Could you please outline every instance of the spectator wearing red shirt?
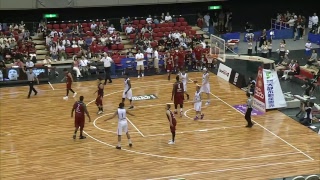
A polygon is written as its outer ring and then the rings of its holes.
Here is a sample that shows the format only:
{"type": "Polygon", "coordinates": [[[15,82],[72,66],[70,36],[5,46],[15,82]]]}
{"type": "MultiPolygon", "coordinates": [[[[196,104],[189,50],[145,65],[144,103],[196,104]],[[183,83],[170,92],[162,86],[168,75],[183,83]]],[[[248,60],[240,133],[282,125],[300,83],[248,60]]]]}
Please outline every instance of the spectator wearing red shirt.
{"type": "Polygon", "coordinates": [[[195,66],[196,70],[197,68],[199,71],[202,66],[202,61],[203,49],[201,44],[198,44],[194,49],[193,51],[195,55],[196,64],[195,66]]]}
{"type": "Polygon", "coordinates": [[[182,70],[184,68],[185,62],[185,57],[186,53],[183,48],[184,47],[180,47],[180,48],[177,54],[178,54],[178,66],[179,70],[182,70]]]}
{"type": "Polygon", "coordinates": [[[202,29],[203,28],[204,20],[202,16],[203,15],[199,15],[199,18],[197,20],[197,26],[202,29]]]}
{"type": "Polygon", "coordinates": [[[18,66],[18,67],[23,69],[24,67],[24,63],[19,59],[18,59],[14,62],[14,66],[18,66]]]}

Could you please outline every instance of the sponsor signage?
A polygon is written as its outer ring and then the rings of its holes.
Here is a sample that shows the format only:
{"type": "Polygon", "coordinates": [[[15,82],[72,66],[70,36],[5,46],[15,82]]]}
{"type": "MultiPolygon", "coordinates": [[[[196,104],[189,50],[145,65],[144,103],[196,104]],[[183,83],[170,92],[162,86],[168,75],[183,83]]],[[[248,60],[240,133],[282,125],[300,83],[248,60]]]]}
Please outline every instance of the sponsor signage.
{"type": "Polygon", "coordinates": [[[263,68],[261,67],[259,67],[258,73],[256,81],[255,91],[254,96],[253,107],[262,112],[264,112],[266,111],[265,100],[265,94],[264,83],[263,68]]]}
{"type": "Polygon", "coordinates": [[[233,69],[230,75],[229,82],[230,83],[234,85],[239,88],[242,88],[246,86],[245,77],[241,74],[237,72],[234,70],[233,69]]]}
{"type": "Polygon", "coordinates": [[[218,71],[217,76],[229,82],[230,77],[232,70],[231,68],[227,66],[222,63],[221,64],[220,62],[218,71]]]}
{"type": "Polygon", "coordinates": [[[149,100],[157,99],[158,97],[156,95],[152,94],[148,95],[133,96],[132,99],[134,101],[149,100]]]}

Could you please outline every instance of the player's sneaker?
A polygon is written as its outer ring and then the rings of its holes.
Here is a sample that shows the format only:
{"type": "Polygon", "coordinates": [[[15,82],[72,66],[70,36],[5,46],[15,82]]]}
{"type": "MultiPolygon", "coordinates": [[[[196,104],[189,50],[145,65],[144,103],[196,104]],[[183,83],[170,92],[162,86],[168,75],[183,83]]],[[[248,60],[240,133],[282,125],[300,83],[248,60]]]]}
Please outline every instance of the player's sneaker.
{"type": "Polygon", "coordinates": [[[197,116],[193,119],[195,120],[199,120],[198,116],[197,116]]]}
{"type": "Polygon", "coordinates": [[[132,143],[129,143],[129,147],[132,147],[132,143]]]}
{"type": "Polygon", "coordinates": [[[171,141],[167,144],[172,145],[176,143],[173,141],[171,141]]]}
{"type": "Polygon", "coordinates": [[[183,117],[183,112],[180,112],[180,117],[183,117]]]}
{"type": "Polygon", "coordinates": [[[210,102],[208,100],[205,104],[206,106],[210,104],[210,102]]]}
{"type": "Polygon", "coordinates": [[[201,119],[205,118],[204,117],[204,114],[201,114],[200,120],[201,119]]]}
{"type": "Polygon", "coordinates": [[[121,150],[121,146],[116,146],[116,150],[117,149],[121,150]]]}
{"type": "Polygon", "coordinates": [[[138,75],[138,78],[140,78],[140,75],[138,75]]]}
{"type": "Polygon", "coordinates": [[[98,111],[97,113],[98,115],[102,114],[102,111],[98,111]]]}
{"type": "Polygon", "coordinates": [[[77,93],[75,92],[73,96],[74,97],[76,97],[77,93]]]}
{"type": "Polygon", "coordinates": [[[63,100],[68,100],[68,96],[64,96],[66,97],[63,97],[63,100]]]}
{"type": "Polygon", "coordinates": [[[131,106],[127,109],[131,109],[130,110],[134,108],[134,106],[131,106]]]}
{"type": "Polygon", "coordinates": [[[73,137],[73,139],[76,139],[76,134],[74,134],[73,137]]]}
{"type": "Polygon", "coordinates": [[[144,77],[144,73],[140,74],[143,76],[141,77],[144,77]]]}
{"type": "Polygon", "coordinates": [[[80,136],[79,139],[86,139],[86,136],[80,136]]]}

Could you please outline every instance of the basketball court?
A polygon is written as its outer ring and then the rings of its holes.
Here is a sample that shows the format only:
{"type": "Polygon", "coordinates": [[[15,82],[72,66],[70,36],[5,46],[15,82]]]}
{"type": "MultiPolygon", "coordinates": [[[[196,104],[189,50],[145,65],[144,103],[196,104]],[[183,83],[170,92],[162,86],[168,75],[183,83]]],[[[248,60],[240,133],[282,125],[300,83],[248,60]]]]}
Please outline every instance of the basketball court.
{"type": "MultiPolygon", "coordinates": [[[[177,126],[176,145],[167,145],[168,141],[171,137],[168,121],[165,114],[165,103],[171,103],[172,81],[167,81],[165,75],[145,77],[141,79],[131,78],[134,97],[138,96],[134,102],[135,108],[131,112],[136,116],[128,116],[129,128],[134,147],[128,148],[126,137],[123,135],[122,150],[116,150],[117,138],[116,132],[117,126],[117,118],[106,122],[103,120],[112,115],[115,111],[121,99],[123,88],[123,79],[116,79],[112,85],[107,84],[105,91],[104,104],[104,114],[96,115],[97,109],[94,103],[96,87],[96,81],[74,83],[74,89],[78,94],[77,98],[65,101],[61,98],[65,95],[65,84],[41,85],[37,86],[39,93],[30,99],[26,98],[27,86],[21,87],[1,88],[1,137],[1,179],[175,179],[183,178],[188,179],[267,179],[292,175],[309,174],[319,171],[320,159],[320,138],[313,132],[278,111],[273,111],[261,116],[254,116],[255,126],[251,129],[245,128],[246,123],[242,114],[232,107],[237,104],[244,104],[246,97],[244,92],[211,73],[211,104],[202,110],[205,115],[204,120],[193,121],[195,114],[191,102],[185,102],[184,117],[177,117],[177,126]],[[73,129],[73,120],[70,116],[72,106],[74,102],[80,95],[84,96],[92,119],[92,123],[86,122],[85,132],[87,140],[72,139],[73,129]]],[[[189,73],[189,79],[200,81],[201,73],[189,73]]],[[[192,98],[196,85],[190,81],[188,85],[188,91],[192,98]]]]}

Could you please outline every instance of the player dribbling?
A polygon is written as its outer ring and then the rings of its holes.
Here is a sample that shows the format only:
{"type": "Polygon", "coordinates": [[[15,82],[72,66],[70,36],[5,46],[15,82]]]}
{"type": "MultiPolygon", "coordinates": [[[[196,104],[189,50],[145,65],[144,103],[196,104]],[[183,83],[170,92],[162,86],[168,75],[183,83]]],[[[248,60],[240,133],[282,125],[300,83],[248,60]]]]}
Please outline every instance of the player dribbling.
{"type": "Polygon", "coordinates": [[[187,92],[187,85],[189,78],[188,80],[188,75],[185,71],[185,69],[181,69],[181,72],[179,74],[181,80],[183,84],[184,90],[184,94],[187,95],[187,100],[189,100],[189,94],[187,92]]]}
{"type": "Polygon", "coordinates": [[[97,97],[95,102],[96,106],[97,104],[98,110],[97,114],[102,114],[103,112],[103,104],[104,88],[104,84],[100,81],[102,81],[102,78],[99,77],[98,80],[98,88],[96,92],[93,94],[97,93],[97,97]]]}
{"type": "Polygon", "coordinates": [[[131,83],[129,78],[129,74],[127,73],[125,74],[124,89],[122,97],[122,103],[126,102],[125,101],[125,97],[126,98],[129,100],[130,104],[130,105],[129,109],[133,109],[134,107],[132,101],[132,92],[131,83]]]}
{"type": "Polygon", "coordinates": [[[114,118],[116,116],[118,116],[118,126],[117,130],[118,138],[118,146],[117,144],[116,149],[121,149],[121,140],[122,132],[124,131],[126,134],[128,140],[129,146],[130,147],[132,147],[132,142],[130,138],[130,135],[128,130],[128,126],[126,114],[128,114],[132,116],[135,116],[129,112],[126,111],[126,109],[124,109],[124,103],[120,103],[118,109],[113,115],[113,116],[105,120],[106,121],[107,121],[114,118]]]}
{"type": "Polygon", "coordinates": [[[175,138],[176,130],[176,126],[177,122],[175,117],[171,110],[170,111],[171,106],[170,104],[166,104],[166,115],[169,122],[171,134],[172,134],[172,139],[168,141],[170,142],[167,144],[175,144],[175,138]]]}
{"type": "Polygon", "coordinates": [[[179,75],[176,76],[176,81],[173,86],[172,95],[172,96],[171,100],[175,100],[174,101],[175,110],[174,113],[177,114],[177,108],[179,104],[180,108],[180,117],[182,117],[183,110],[184,94],[183,84],[179,79],[179,75]]]}
{"type": "Polygon", "coordinates": [[[207,95],[207,103],[206,101],[205,105],[209,105],[210,103],[210,89],[209,78],[209,74],[206,68],[203,68],[202,83],[201,90],[200,88],[201,93],[206,93],[207,95]]]}
{"type": "Polygon", "coordinates": [[[194,120],[198,120],[200,115],[200,119],[203,119],[204,115],[205,114],[201,113],[202,106],[201,95],[200,86],[196,86],[196,90],[193,103],[194,105],[194,110],[196,111],[196,115],[194,119],[194,120]]]}

